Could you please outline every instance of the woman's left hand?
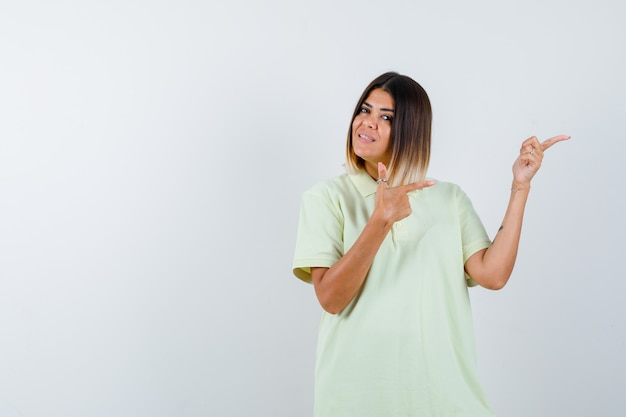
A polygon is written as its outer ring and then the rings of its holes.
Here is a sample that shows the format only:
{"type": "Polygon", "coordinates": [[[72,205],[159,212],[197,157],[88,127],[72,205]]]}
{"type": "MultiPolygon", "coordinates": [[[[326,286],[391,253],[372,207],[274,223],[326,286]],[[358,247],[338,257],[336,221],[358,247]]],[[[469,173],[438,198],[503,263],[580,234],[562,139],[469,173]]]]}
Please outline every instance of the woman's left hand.
{"type": "Polygon", "coordinates": [[[559,135],[546,140],[540,143],[538,139],[534,136],[524,141],[521,147],[519,156],[515,161],[513,165],[514,187],[521,189],[529,188],[531,180],[540,168],[545,150],[546,150],[556,143],[569,139],[570,137],[566,135],[559,135]]]}

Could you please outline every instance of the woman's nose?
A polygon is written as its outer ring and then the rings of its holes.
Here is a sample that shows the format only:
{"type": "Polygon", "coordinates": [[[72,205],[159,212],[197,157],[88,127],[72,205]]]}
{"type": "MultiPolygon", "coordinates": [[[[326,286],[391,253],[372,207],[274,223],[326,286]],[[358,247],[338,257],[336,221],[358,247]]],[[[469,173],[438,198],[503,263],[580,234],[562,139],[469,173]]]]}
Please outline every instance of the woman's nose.
{"type": "Polygon", "coordinates": [[[373,128],[376,126],[376,121],[375,116],[374,118],[372,114],[367,114],[365,118],[363,123],[367,126],[373,128]]]}

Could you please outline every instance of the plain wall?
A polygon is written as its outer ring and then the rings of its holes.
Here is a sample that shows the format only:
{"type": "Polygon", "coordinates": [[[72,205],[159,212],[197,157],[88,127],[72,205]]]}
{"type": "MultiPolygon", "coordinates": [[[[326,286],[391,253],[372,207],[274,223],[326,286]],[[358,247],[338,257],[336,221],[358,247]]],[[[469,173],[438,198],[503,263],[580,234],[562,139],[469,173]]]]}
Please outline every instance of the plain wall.
{"type": "Polygon", "coordinates": [[[290,274],[301,193],[316,182],[343,173],[344,143],[351,113],[363,88],[379,73],[392,69],[413,77],[429,92],[434,110],[433,154],[429,176],[459,184],[469,195],[492,237],[498,229],[508,199],[512,164],[524,138],[570,134],[573,139],[550,149],[532,186],[516,268],[508,286],[500,292],[471,289],[481,378],[497,416],[619,416],[626,412],[626,331],[623,266],[626,105],[626,3],[620,0],[430,1],[156,1],[58,2],[4,2],[0,12],[0,416],[46,417],[111,416],[229,416],[290,417],[311,415],[317,326],[321,312],[311,287],[290,274]]]}

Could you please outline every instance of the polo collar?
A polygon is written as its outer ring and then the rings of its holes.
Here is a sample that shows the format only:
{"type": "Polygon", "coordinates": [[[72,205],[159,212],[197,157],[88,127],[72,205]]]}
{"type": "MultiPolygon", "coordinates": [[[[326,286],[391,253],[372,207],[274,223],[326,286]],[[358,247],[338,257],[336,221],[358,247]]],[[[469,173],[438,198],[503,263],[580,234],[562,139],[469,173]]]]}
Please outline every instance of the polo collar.
{"type": "Polygon", "coordinates": [[[371,178],[369,174],[365,170],[361,169],[357,171],[349,174],[349,178],[364,198],[368,196],[376,193],[377,188],[377,184],[375,180],[371,178]]]}

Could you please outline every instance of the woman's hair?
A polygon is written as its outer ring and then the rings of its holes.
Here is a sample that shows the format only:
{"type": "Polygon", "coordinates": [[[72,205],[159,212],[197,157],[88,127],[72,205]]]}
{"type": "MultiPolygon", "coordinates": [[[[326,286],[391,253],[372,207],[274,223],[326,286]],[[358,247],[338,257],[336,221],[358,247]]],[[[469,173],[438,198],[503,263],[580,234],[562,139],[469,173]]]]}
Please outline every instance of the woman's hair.
{"type": "Polygon", "coordinates": [[[387,72],[374,79],[365,89],[358,102],[353,114],[347,138],[347,166],[349,170],[354,171],[364,169],[365,161],[354,153],[352,142],[352,125],[364,102],[372,91],[379,88],[390,94],[394,102],[394,116],[392,120],[390,151],[391,155],[388,170],[388,183],[393,186],[424,180],[429,163],[430,155],[432,114],[430,102],[427,93],[419,84],[409,77],[393,72],[387,72]]]}

